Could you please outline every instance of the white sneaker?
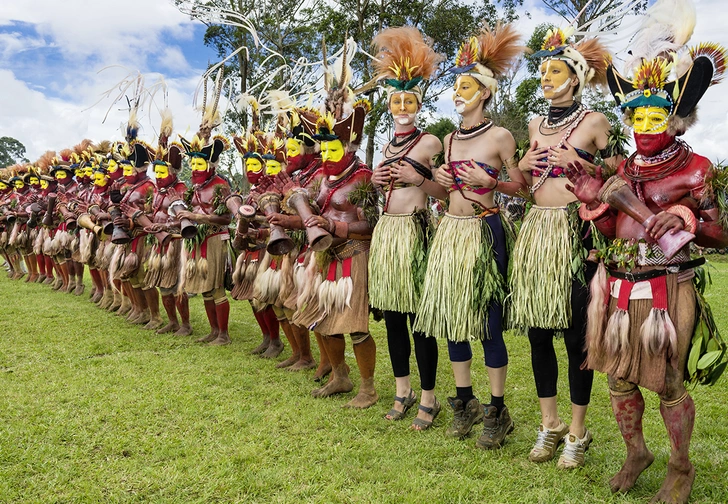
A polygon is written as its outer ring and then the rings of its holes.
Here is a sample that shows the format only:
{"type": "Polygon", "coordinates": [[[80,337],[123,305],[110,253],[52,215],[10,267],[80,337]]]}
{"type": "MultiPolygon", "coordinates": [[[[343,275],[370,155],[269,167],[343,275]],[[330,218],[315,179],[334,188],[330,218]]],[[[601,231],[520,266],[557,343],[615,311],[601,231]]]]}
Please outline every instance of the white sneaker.
{"type": "Polygon", "coordinates": [[[585,433],[582,438],[578,438],[572,433],[567,434],[564,439],[565,445],[562,453],[556,466],[560,469],[572,469],[585,466],[585,453],[588,449],[593,438],[589,431],[585,429],[585,433]]]}

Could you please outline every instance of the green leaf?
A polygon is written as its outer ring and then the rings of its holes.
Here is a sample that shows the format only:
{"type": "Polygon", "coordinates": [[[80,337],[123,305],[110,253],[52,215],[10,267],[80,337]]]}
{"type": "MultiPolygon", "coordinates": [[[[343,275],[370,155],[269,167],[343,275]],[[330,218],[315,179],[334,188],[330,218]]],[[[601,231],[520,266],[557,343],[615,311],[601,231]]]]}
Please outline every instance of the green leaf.
{"type": "Polygon", "coordinates": [[[713,370],[708,376],[704,383],[709,386],[714,385],[723,373],[728,365],[728,361],[722,363],[715,368],[713,370]]]}
{"type": "Polygon", "coordinates": [[[720,347],[718,343],[715,339],[710,339],[707,345],[707,352],[712,352],[721,350],[720,349],[720,347]]]}
{"type": "Polygon", "coordinates": [[[687,363],[688,373],[691,377],[697,372],[697,366],[701,353],[701,344],[696,344],[698,345],[693,345],[690,351],[688,361],[687,363]]]}
{"type": "Polygon", "coordinates": [[[706,369],[718,361],[722,353],[722,352],[718,350],[716,351],[708,352],[702,356],[698,362],[697,367],[700,370],[706,369]]]}

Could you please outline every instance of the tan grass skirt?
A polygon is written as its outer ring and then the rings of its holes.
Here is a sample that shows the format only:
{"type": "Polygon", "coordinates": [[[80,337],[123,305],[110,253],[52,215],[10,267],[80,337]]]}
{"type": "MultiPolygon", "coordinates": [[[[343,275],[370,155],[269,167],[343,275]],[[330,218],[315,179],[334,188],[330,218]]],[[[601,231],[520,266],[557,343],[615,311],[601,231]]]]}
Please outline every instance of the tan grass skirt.
{"type": "Polygon", "coordinates": [[[182,239],[172,239],[163,250],[157,243],[151,248],[146,263],[146,274],[144,282],[147,287],[156,287],[164,289],[173,289],[178,285],[182,248],[182,239]]]}
{"type": "Polygon", "coordinates": [[[570,302],[573,276],[571,269],[573,253],[572,236],[566,207],[541,207],[534,205],[525,218],[516,240],[512,257],[510,285],[510,295],[508,299],[509,320],[512,326],[525,329],[532,327],[551,329],[564,329],[570,327],[572,315],[570,302]]]}
{"type": "MultiPolygon", "coordinates": [[[[333,310],[322,314],[322,318],[314,325],[313,329],[324,335],[349,334],[359,332],[363,333],[369,331],[369,302],[367,292],[368,252],[361,251],[352,256],[351,269],[350,275],[352,284],[351,297],[348,305],[341,310],[333,310]]],[[[342,278],[342,262],[337,260],[336,275],[336,281],[342,278]]]]}
{"type": "Polygon", "coordinates": [[[414,313],[419,303],[419,292],[414,273],[413,263],[415,248],[423,243],[422,230],[413,214],[391,214],[383,213],[374,229],[369,256],[369,297],[371,306],[383,310],[405,313],[414,313]]]}

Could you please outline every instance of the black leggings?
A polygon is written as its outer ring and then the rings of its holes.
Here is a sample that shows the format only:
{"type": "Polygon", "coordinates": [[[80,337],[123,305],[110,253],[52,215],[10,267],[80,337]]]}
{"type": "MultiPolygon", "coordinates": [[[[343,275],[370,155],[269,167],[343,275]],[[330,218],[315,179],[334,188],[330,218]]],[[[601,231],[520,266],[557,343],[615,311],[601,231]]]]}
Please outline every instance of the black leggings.
{"type": "MultiPolygon", "coordinates": [[[[587,355],[586,350],[586,315],[589,298],[589,292],[588,285],[596,270],[596,265],[588,262],[585,274],[587,286],[582,285],[579,281],[573,279],[571,293],[572,322],[571,326],[563,331],[568,358],[568,374],[571,402],[580,406],[585,406],[589,404],[593,380],[593,371],[580,368],[585,364],[587,355]]],[[[549,398],[557,395],[558,366],[553,340],[556,329],[530,328],[528,333],[531,349],[531,360],[538,398],[549,398]]]]}
{"type": "MultiPolygon", "coordinates": [[[[410,375],[410,368],[409,364],[411,352],[411,347],[407,320],[413,325],[415,316],[411,313],[407,314],[393,311],[384,311],[384,318],[387,331],[388,346],[391,362],[395,377],[405,377],[410,375]]],[[[420,377],[420,385],[422,390],[433,390],[435,386],[438,361],[438,348],[436,339],[426,337],[422,332],[413,332],[412,337],[414,341],[415,354],[420,377]]]]}

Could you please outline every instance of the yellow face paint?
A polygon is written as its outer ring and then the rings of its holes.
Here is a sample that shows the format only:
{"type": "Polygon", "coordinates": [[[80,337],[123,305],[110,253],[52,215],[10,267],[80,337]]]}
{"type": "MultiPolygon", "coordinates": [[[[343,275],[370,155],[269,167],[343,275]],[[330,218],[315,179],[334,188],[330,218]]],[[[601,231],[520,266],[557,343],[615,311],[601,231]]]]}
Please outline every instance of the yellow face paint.
{"type": "Polygon", "coordinates": [[[477,80],[471,76],[467,75],[462,75],[457,78],[454,88],[453,99],[455,105],[456,111],[461,114],[479,102],[482,96],[482,92],[481,87],[477,80]]]}
{"type": "Polygon", "coordinates": [[[25,185],[23,181],[21,180],[16,180],[14,183],[14,185],[16,189],[22,189],[24,186],[25,185]]]}
{"type": "Polygon", "coordinates": [[[415,94],[403,92],[395,92],[390,96],[389,105],[390,112],[394,115],[401,114],[416,114],[420,108],[415,94]]]}
{"type": "Polygon", "coordinates": [[[189,161],[190,166],[192,171],[206,171],[208,164],[206,160],[201,157],[192,157],[189,161]]]}
{"type": "Polygon", "coordinates": [[[288,138],[286,142],[287,157],[290,158],[295,157],[301,154],[301,146],[299,141],[293,138],[288,138]]]}
{"type": "Polygon", "coordinates": [[[266,175],[273,176],[277,174],[281,171],[282,167],[281,163],[276,160],[266,160],[266,175]]]}
{"type": "Polygon", "coordinates": [[[78,178],[79,178],[83,177],[84,173],[83,169],[79,168],[76,168],[74,171],[75,176],[78,178]]]}
{"type": "Polygon", "coordinates": [[[36,177],[32,177],[32,175],[29,179],[29,183],[32,185],[38,185],[39,183],[39,179],[36,177]]]}
{"type": "MultiPolygon", "coordinates": [[[[47,189],[49,185],[49,183],[47,180],[43,179],[40,180],[40,185],[41,189],[47,189]]],[[[3,188],[1,187],[0,187],[1,190],[3,188]]]]}
{"type": "Polygon", "coordinates": [[[632,114],[633,132],[639,134],[657,134],[662,133],[667,130],[668,125],[669,113],[667,109],[659,107],[637,107],[632,114]]]}
{"type": "Polygon", "coordinates": [[[83,172],[84,170],[84,175],[89,178],[92,178],[94,173],[93,171],[93,167],[91,166],[85,166],[83,172]]]}
{"type": "Polygon", "coordinates": [[[94,180],[94,184],[97,186],[102,187],[106,186],[108,179],[107,175],[101,172],[95,172],[93,175],[94,180]]]}
{"type": "Polygon", "coordinates": [[[110,159],[109,161],[108,168],[108,172],[111,173],[115,173],[118,169],[118,164],[114,159],[110,159]]]}
{"type": "Polygon", "coordinates": [[[154,164],[154,169],[155,177],[158,179],[164,179],[168,177],[169,175],[169,169],[167,165],[165,164],[154,164]]]}
{"type": "Polygon", "coordinates": [[[572,73],[565,62],[560,60],[549,59],[543,62],[540,67],[541,79],[541,86],[546,99],[551,100],[562,95],[571,85],[572,73]]]}
{"type": "Polygon", "coordinates": [[[134,175],[134,166],[131,164],[123,164],[123,175],[126,176],[130,176],[134,175]]]}
{"type": "Polygon", "coordinates": [[[341,160],[344,156],[346,152],[345,151],[343,144],[340,140],[336,139],[337,140],[325,141],[321,141],[321,157],[323,162],[337,162],[341,160]]]}
{"type": "Polygon", "coordinates": [[[255,173],[259,173],[262,171],[263,167],[259,159],[254,157],[250,157],[245,160],[246,168],[247,172],[255,173]]]}
{"type": "Polygon", "coordinates": [[[66,172],[63,170],[59,170],[55,172],[55,179],[60,181],[61,180],[65,180],[63,179],[67,178],[67,172],[66,172]]]}

